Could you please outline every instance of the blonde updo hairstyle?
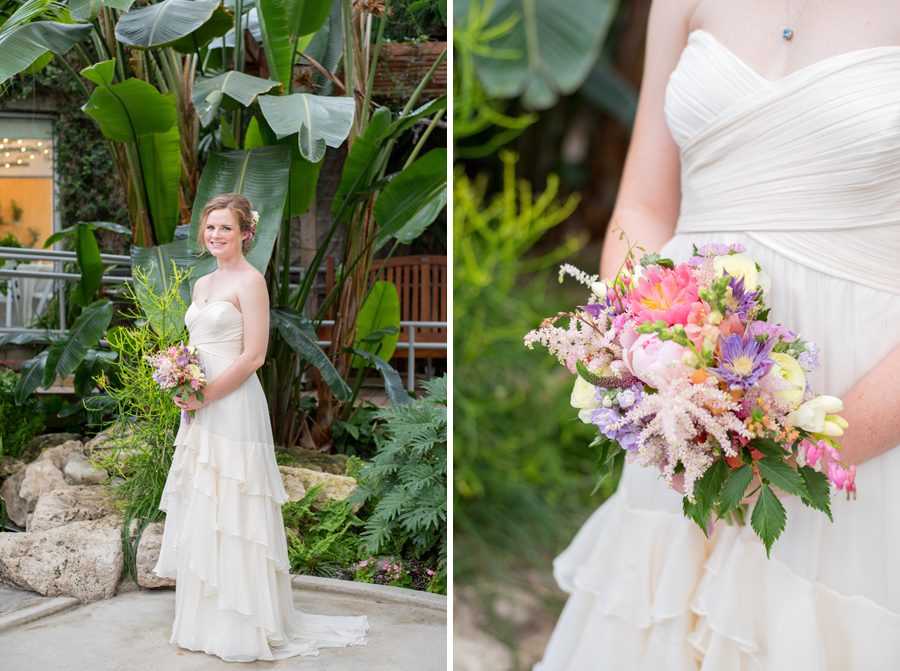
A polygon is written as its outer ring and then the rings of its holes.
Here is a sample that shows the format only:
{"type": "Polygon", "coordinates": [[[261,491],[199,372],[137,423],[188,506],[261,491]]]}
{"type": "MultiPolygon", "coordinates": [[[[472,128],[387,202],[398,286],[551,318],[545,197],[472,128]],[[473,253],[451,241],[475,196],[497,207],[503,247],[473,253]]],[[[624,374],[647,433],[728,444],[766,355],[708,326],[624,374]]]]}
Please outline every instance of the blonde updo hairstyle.
{"type": "MultiPolygon", "coordinates": [[[[214,197],[201,209],[200,224],[197,239],[198,244],[203,253],[207,253],[204,236],[206,221],[210,213],[222,209],[229,209],[238,225],[242,237],[251,231],[252,222],[252,207],[250,201],[244,195],[237,193],[226,193],[214,197]]],[[[253,238],[242,240],[242,251],[246,255],[253,238]]]]}

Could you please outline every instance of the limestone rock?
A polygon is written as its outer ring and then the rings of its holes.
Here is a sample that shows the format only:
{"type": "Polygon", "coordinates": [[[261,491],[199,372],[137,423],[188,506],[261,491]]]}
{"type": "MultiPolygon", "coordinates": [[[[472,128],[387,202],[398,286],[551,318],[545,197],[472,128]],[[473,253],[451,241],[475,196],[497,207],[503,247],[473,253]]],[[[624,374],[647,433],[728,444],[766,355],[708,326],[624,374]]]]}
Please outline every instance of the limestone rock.
{"type": "Polygon", "coordinates": [[[67,433],[54,433],[37,436],[27,443],[21,451],[20,458],[27,462],[33,461],[42,451],[49,447],[53,447],[64,443],[71,440],[80,440],[81,436],[79,434],[67,433]]]}
{"type": "Polygon", "coordinates": [[[164,523],[155,523],[147,526],[142,534],[136,557],[137,583],[144,588],[175,587],[175,580],[168,578],[161,578],[152,571],[158,560],[163,534],[164,523]]]}
{"type": "Polygon", "coordinates": [[[0,460],[0,481],[14,474],[25,467],[26,463],[24,460],[6,456],[0,460]]]}
{"type": "Polygon", "coordinates": [[[27,527],[28,519],[33,512],[38,500],[43,493],[58,489],[68,488],[62,473],[50,459],[39,459],[25,468],[25,476],[19,488],[18,496],[25,501],[26,518],[22,521],[10,516],[16,523],[27,527]]]}
{"type": "Polygon", "coordinates": [[[78,599],[84,604],[114,596],[121,572],[123,560],[120,535],[121,517],[112,515],[98,520],[76,522],[47,530],[21,533],[0,533],[0,581],[48,596],[70,596],[78,599]]]}
{"type": "Polygon", "coordinates": [[[65,479],[68,483],[74,485],[83,484],[87,485],[96,484],[106,481],[109,477],[108,472],[104,469],[94,466],[88,458],[79,452],[72,452],[69,456],[63,471],[65,479]]]}
{"type": "Polygon", "coordinates": [[[51,461],[58,470],[63,471],[72,453],[83,455],[83,443],[79,440],[69,440],[57,445],[46,448],[38,455],[34,462],[45,460],[51,461]]]}
{"type": "Polygon", "coordinates": [[[291,456],[295,462],[291,467],[304,468],[339,475],[345,474],[348,460],[348,456],[343,454],[330,454],[302,448],[297,446],[282,450],[291,456]]]}
{"type": "Polygon", "coordinates": [[[33,513],[28,521],[27,532],[47,530],[77,521],[101,519],[115,513],[115,506],[108,494],[108,490],[101,487],[84,485],[49,491],[42,494],[38,500],[33,513]]]}
{"type": "Polygon", "coordinates": [[[9,519],[17,526],[24,528],[28,512],[27,505],[27,501],[19,496],[19,491],[21,484],[25,477],[25,470],[27,469],[22,468],[14,474],[6,479],[0,487],[0,496],[4,501],[6,505],[6,513],[9,519]]]}
{"type": "Polygon", "coordinates": [[[103,431],[84,443],[84,452],[86,456],[91,457],[96,453],[117,448],[123,447],[128,444],[133,434],[133,430],[130,426],[124,429],[119,425],[115,425],[103,431]]]}
{"type": "Polygon", "coordinates": [[[357,486],[356,480],[348,476],[338,475],[302,468],[279,466],[285,489],[291,501],[296,501],[302,499],[307,490],[321,483],[325,485],[313,508],[319,507],[329,500],[344,500],[350,496],[357,486]]]}
{"type": "Polygon", "coordinates": [[[6,502],[9,518],[18,526],[27,527],[30,515],[34,510],[38,500],[43,493],[57,489],[65,489],[70,486],[65,480],[62,471],[68,461],[69,454],[82,452],[82,442],[75,440],[70,440],[58,445],[45,448],[36,459],[14,476],[7,479],[0,492],[6,502]],[[17,478],[21,474],[21,479],[17,478]]]}

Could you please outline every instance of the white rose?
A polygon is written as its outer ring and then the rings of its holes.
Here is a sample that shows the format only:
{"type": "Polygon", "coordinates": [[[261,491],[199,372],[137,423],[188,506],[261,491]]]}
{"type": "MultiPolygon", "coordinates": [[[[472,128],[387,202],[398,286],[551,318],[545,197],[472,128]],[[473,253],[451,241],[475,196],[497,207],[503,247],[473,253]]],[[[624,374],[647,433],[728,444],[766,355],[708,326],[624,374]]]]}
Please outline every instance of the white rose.
{"type": "Polygon", "coordinates": [[[716,270],[721,274],[725,272],[734,277],[739,278],[744,278],[744,286],[746,290],[751,291],[755,289],[758,285],[758,272],[755,262],[744,254],[740,253],[714,257],[714,262],[716,270]]]}
{"type": "Polygon", "coordinates": [[[579,418],[582,422],[590,424],[590,418],[594,409],[601,407],[601,401],[596,398],[596,387],[585,380],[580,376],[576,376],[575,382],[570,399],[570,404],[575,408],[579,409],[579,418]]]}
{"type": "Polygon", "coordinates": [[[791,402],[795,408],[802,402],[806,387],[806,374],[802,367],[796,359],[785,353],[773,353],[769,356],[775,361],[772,372],[790,384],[791,388],[777,392],[777,395],[791,402]]]}
{"type": "Polygon", "coordinates": [[[847,425],[847,421],[835,413],[840,412],[843,408],[843,402],[837,397],[825,395],[820,395],[802,404],[793,412],[787,415],[787,420],[793,425],[809,432],[829,436],[841,436],[847,425]]]}

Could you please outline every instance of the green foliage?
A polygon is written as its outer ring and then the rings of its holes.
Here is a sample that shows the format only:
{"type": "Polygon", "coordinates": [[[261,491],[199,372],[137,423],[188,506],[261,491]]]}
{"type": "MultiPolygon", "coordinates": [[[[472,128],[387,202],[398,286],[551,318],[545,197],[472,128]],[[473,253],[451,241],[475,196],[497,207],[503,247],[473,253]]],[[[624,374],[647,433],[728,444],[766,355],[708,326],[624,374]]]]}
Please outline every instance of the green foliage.
{"type": "Polygon", "coordinates": [[[29,440],[42,431],[45,425],[45,418],[40,409],[40,404],[36,398],[29,398],[23,406],[17,406],[15,402],[15,392],[20,375],[11,369],[2,369],[0,373],[0,462],[4,455],[18,458],[22,448],[29,440]]]}
{"type": "MultiPolygon", "coordinates": [[[[501,191],[485,202],[486,180],[472,180],[459,171],[454,182],[454,307],[456,323],[454,349],[454,507],[455,573],[462,580],[509,581],[527,561],[543,570],[552,555],[569,539],[598,498],[590,496],[594,482],[596,453],[588,446],[596,432],[579,421],[568,403],[573,377],[544,354],[525,349],[521,338],[547,315],[584,299],[567,285],[552,294],[549,290],[555,283],[555,264],[574,255],[583,242],[571,239],[543,257],[528,253],[537,242],[575,209],[575,196],[560,204],[557,198],[558,180],[551,178],[543,194],[534,194],[528,182],[515,180],[515,155],[503,154],[504,174],[501,191]]],[[[608,494],[612,483],[605,483],[602,492],[608,494]]]]}
{"type": "Polygon", "coordinates": [[[765,482],[762,486],[751,516],[751,526],[764,543],[768,557],[772,545],[784,529],[786,520],[786,512],[784,506],[765,482]]]}
{"type": "Polygon", "coordinates": [[[352,507],[347,501],[327,501],[319,512],[311,509],[325,484],[321,484],[308,490],[302,500],[287,503],[281,508],[289,541],[288,553],[292,571],[308,575],[335,577],[357,559],[360,548],[360,540],[357,530],[363,523],[353,512],[352,507]]]}
{"type": "MultiPolygon", "coordinates": [[[[113,427],[128,437],[119,449],[110,452],[111,462],[105,467],[114,469],[127,479],[115,489],[117,497],[121,500],[125,519],[123,534],[126,575],[134,575],[136,550],[143,528],[163,516],[158,507],[174,451],[173,445],[181,414],[168,392],[161,389],[153,378],[153,367],[143,358],[184,338],[184,332],[175,333],[170,329],[157,330],[140,306],[152,304],[156,315],[168,313],[183,314],[186,308],[180,296],[180,285],[186,280],[187,274],[176,270],[168,290],[163,294],[156,293],[146,272],[138,266],[134,268],[134,286],[127,289],[127,295],[134,307],[126,316],[134,320],[134,325],[114,327],[107,336],[111,348],[119,357],[109,373],[110,382],[99,381],[108,399],[115,405],[118,417],[113,427]],[[124,462],[119,467],[116,458],[121,450],[125,450],[124,462]],[[137,529],[129,531],[133,520],[138,522],[137,529]]],[[[88,406],[99,401],[85,401],[88,406]]]]}
{"type": "Polygon", "coordinates": [[[410,552],[416,557],[437,556],[440,569],[446,567],[447,465],[447,392],[445,376],[422,383],[428,395],[407,404],[393,405],[378,412],[375,417],[385,422],[378,438],[378,452],[361,474],[359,487],[350,498],[355,502],[370,502],[373,508],[363,533],[364,549],[369,552],[387,551],[402,554],[410,552]]]}
{"type": "Polygon", "coordinates": [[[336,420],[333,424],[334,451],[344,454],[352,455],[353,463],[360,465],[360,470],[354,474],[350,474],[350,462],[348,462],[348,476],[357,477],[361,472],[361,459],[369,459],[376,453],[377,447],[375,434],[377,407],[371,404],[358,407],[352,415],[346,421],[336,420]]]}
{"type": "Polygon", "coordinates": [[[683,506],[685,516],[695,521],[705,534],[708,530],[712,512],[730,522],[735,519],[741,524],[747,505],[745,499],[759,492],[751,517],[751,526],[763,542],[768,554],[774,541],[779,537],[786,524],[786,512],[774,490],[797,496],[807,506],[821,511],[831,519],[829,484],[826,475],[807,466],[797,466],[792,452],[773,440],[757,438],[741,449],[739,456],[742,465],[730,471],[724,459],[718,459],[695,484],[693,500],[684,499],[683,506]],[[758,459],[753,456],[751,449],[765,455],[758,459]]]}

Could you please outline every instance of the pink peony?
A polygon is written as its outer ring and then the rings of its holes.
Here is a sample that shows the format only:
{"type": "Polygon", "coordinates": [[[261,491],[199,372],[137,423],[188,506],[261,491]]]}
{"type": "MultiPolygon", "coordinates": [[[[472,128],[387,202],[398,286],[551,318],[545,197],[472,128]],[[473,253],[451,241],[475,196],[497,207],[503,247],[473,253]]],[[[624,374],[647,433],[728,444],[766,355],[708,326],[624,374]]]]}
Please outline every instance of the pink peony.
{"type": "Polygon", "coordinates": [[[639,334],[630,328],[623,331],[620,340],[623,349],[622,360],[630,372],[640,380],[657,387],[668,381],[689,376],[693,369],[682,362],[683,356],[690,350],[672,341],[661,341],[656,334],[639,334]]]}
{"type": "Polygon", "coordinates": [[[662,320],[669,325],[686,323],[693,304],[698,300],[698,284],[692,273],[691,267],[686,264],[681,264],[672,270],[656,266],[645,268],[642,275],[627,298],[630,309],[639,322],[662,320]]]}

